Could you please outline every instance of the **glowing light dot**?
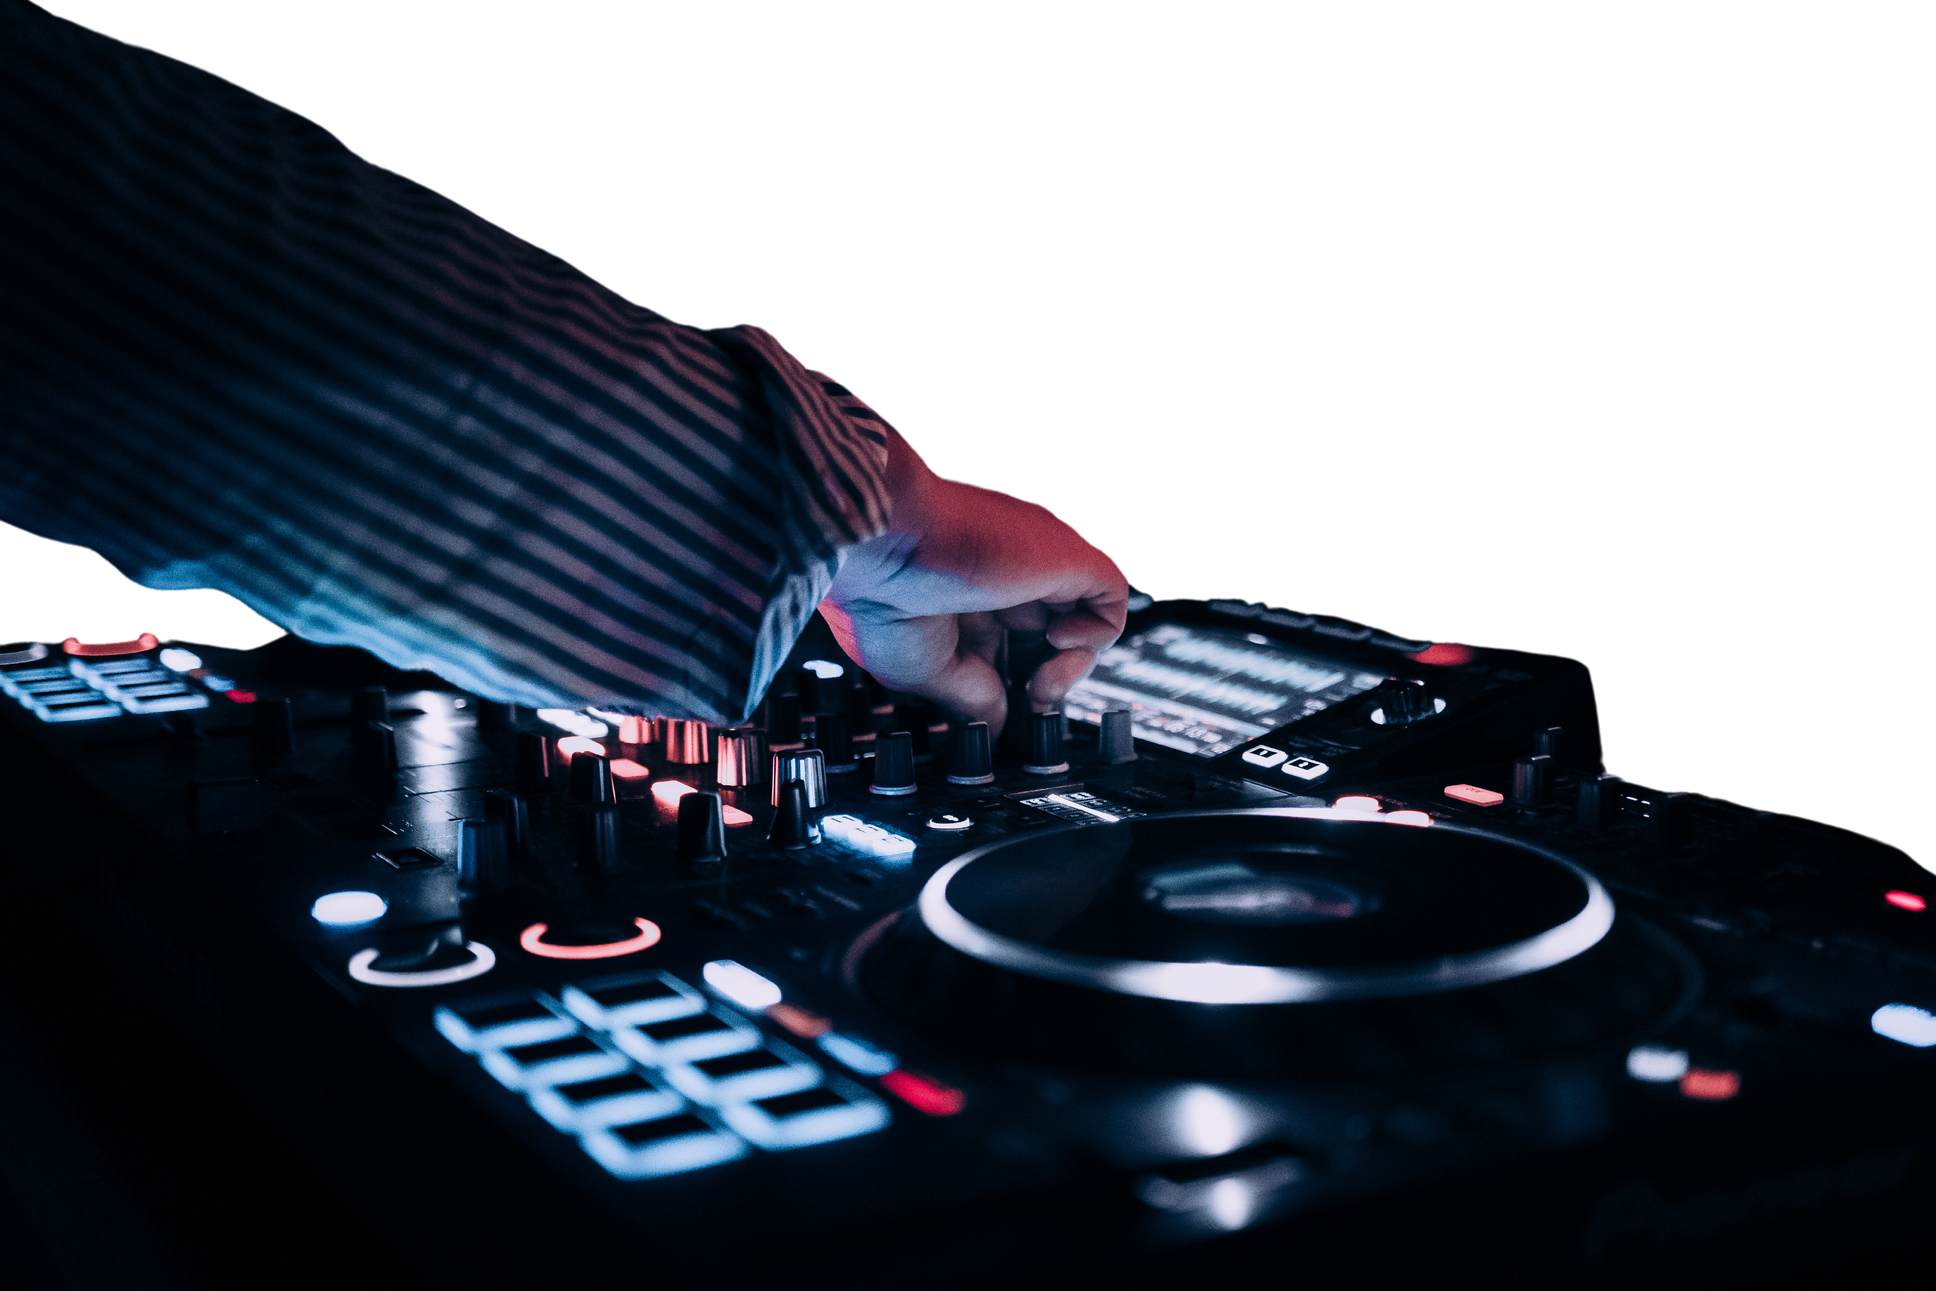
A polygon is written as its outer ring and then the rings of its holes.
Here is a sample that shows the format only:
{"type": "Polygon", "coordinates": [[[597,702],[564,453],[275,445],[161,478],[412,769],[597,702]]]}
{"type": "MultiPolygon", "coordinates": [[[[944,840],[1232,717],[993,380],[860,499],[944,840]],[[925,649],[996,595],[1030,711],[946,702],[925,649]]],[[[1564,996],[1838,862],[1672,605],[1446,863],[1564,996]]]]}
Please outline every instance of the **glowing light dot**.
{"type": "Polygon", "coordinates": [[[1872,1031],[1881,1036],[1917,1048],[1928,1048],[1936,1045],[1936,1015],[1925,1009],[1903,1003],[1891,1003],[1878,1008],[1871,1018],[1872,1031]]]}
{"type": "Polygon", "coordinates": [[[257,697],[254,692],[238,689],[228,689],[224,693],[227,698],[236,703],[243,704],[251,704],[256,702],[257,697]]]}
{"type": "Polygon", "coordinates": [[[783,995],[779,985],[733,960],[716,960],[705,964],[702,971],[705,982],[715,992],[748,1010],[763,1010],[779,1003],[783,995]]]}
{"type": "Polygon", "coordinates": [[[1679,1079],[1679,1090],[1685,1097],[1702,1101],[1728,1101],[1739,1093],[1741,1082],[1740,1074],[1734,1071],[1690,1068],[1679,1079]]]}
{"type": "Polygon", "coordinates": [[[844,666],[825,660],[808,660],[802,666],[807,670],[813,672],[820,680],[828,680],[838,678],[844,675],[845,671],[844,666]]]}
{"type": "Polygon", "coordinates": [[[1186,1088],[1177,1099],[1171,1117],[1172,1132],[1180,1147],[1198,1156],[1207,1157],[1224,1155],[1242,1145],[1250,1135],[1250,1119],[1238,1105],[1220,1091],[1207,1086],[1198,1085],[1186,1088]]]}
{"type": "Polygon", "coordinates": [[[1217,1182],[1211,1189],[1206,1200],[1205,1211],[1211,1220],[1226,1231],[1235,1231],[1244,1227],[1251,1220],[1255,1197],[1252,1190],[1243,1179],[1227,1178],[1217,1182]]]}
{"type": "Polygon", "coordinates": [[[1675,1049],[1657,1045],[1639,1045],[1630,1050],[1626,1059],[1626,1069],[1629,1076],[1636,1080],[1649,1083],[1671,1083],[1679,1081],[1688,1071],[1690,1064],[1688,1051],[1681,1049],[1675,1049]]]}
{"type": "Polygon", "coordinates": [[[190,651],[176,647],[171,647],[160,652],[158,658],[163,667],[179,673],[189,672],[202,666],[201,658],[190,651]]]}
{"type": "Polygon", "coordinates": [[[1363,813],[1378,813],[1381,809],[1380,799],[1368,796],[1346,796],[1338,798],[1333,804],[1334,809],[1341,811],[1363,813]]]}
{"type": "Polygon", "coordinates": [[[1919,894],[1901,890],[1892,890],[1885,893],[1884,898],[1891,905],[1908,911],[1917,912],[1925,910],[1927,906],[1927,900],[1919,894]]]}
{"type": "Polygon", "coordinates": [[[649,778],[650,774],[649,769],[633,760],[625,758],[619,758],[611,761],[609,765],[610,773],[616,777],[629,780],[649,778]]]}
{"type": "Polygon", "coordinates": [[[827,1033],[818,1038],[818,1046],[827,1054],[859,1074],[876,1077],[884,1076],[898,1067],[898,1058],[894,1054],[854,1038],[836,1033],[827,1033]]]}
{"type": "Polygon", "coordinates": [[[1412,810],[1403,810],[1386,814],[1386,818],[1389,822],[1419,827],[1431,826],[1432,819],[1427,812],[1412,810]]]}
{"type": "Polygon", "coordinates": [[[350,926],[370,922],[383,916],[387,911],[387,902],[377,894],[365,891],[344,891],[324,895],[315,901],[311,910],[312,917],[323,924],[333,926],[350,926]]]}
{"type": "Polygon", "coordinates": [[[695,791],[692,786],[676,781],[666,780],[653,785],[652,794],[663,804],[670,807],[675,806],[682,797],[695,791]]]}

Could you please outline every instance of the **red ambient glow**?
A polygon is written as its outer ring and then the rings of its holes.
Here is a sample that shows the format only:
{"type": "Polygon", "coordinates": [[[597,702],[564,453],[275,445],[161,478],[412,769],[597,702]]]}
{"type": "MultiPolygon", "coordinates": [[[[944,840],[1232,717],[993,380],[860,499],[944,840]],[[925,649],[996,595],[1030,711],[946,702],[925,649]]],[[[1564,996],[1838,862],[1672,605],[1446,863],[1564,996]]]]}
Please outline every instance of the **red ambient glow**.
{"type": "Polygon", "coordinates": [[[593,945],[558,945],[541,940],[549,925],[536,922],[524,930],[519,939],[521,947],[529,953],[546,958],[566,960],[585,960],[611,958],[634,953],[656,944],[662,936],[659,926],[643,918],[635,918],[633,922],[640,930],[637,935],[620,941],[593,945]]]}
{"type": "Polygon", "coordinates": [[[770,1005],[764,1012],[767,1016],[793,1034],[804,1039],[814,1039],[830,1031],[833,1026],[828,1019],[804,1009],[785,1003],[770,1005]]]}
{"type": "Polygon", "coordinates": [[[236,703],[243,704],[251,704],[256,702],[257,696],[254,692],[238,689],[230,689],[224,693],[227,698],[236,703]]]}
{"type": "Polygon", "coordinates": [[[1739,1074],[1733,1071],[1690,1068],[1679,1080],[1680,1093],[1689,1098],[1704,1101],[1727,1101],[1736,1096],[1740,1090],[1741,1080],[1739,1074]]]}
{"type": "Polygon", "coordinates": [[[625,758],[612,759],[609,765],[610,773],[616,777],[629,780],[649,778],[649,769],[633,760],[625,758]]]}
{"type": "Polygon", "coordinates": [[[152,633],[143,633],[135,640],[112,643],[85,644],[72,637],[66,639],[62,644],[63,651],[70,656],[83,657],[97,657],[123,655],[143,652],[155,648],[158,644],[158,638],[152,633]]]}
{"type": "Polygon", "coordinates": [[[1445,666],[1453,666],[1470,662],[1474,656],[1474,650],[1468,646],[1452,643],[1437,643],[1425,650],[1411,656],[1416,662],[1445,666]]]}
{"type": "Polygon", "coordinates": [[[965,1105],[965,1096],[961,1091],[902,1069],[896,1069],[881,1077],[882,1086],[920,1112],[932,1116],[951,1116],[960,1112],[965,1105]]]}
{"type": "Polygon", "coordinates": [[[1925,910],[1927,906],[1927,900],[1919,894],[1901,890],[1892,890],[1885,893],[1885,900],[1891,905],[1904,910],[1918,912],[1925,910]]]}
{"type": "Polygon", "coordinates": [[[692,786],[673,780],[663,780],[653,786],[652,793],[662,803],[669,807],[675,807],[682,797],[695,791],[692,786]]]}
{"type": "Polygon", "coordinates": [[[556,748],[558,760],[568,765],[572,756],[578,753],[588,753],[604,756],[606,752],[605,746],[595,740],[580,736],[568,736],[556,740],[556,748]]]}

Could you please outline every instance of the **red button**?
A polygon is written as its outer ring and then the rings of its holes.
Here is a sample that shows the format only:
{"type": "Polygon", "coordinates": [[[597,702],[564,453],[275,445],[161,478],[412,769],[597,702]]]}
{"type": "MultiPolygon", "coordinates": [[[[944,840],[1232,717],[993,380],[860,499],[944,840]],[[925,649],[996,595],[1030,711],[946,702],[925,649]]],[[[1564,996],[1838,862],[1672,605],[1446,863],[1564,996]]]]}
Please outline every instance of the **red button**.
{"type": "Polygon", "coordinates": [[[965,1105],[965,1096],[961,1091],[928,1078],[918,1076],[903,1069],[896,1069],[881,1077],[882,1086],[919,1111],[931,1116],[951,1116],[960,1112],[965,1105]]]}
{"type": "Polygon", "coordinates": [[[1899,890],[1892,890],[1885,893],[1885,900],[1891,905],[1904,910],[1921,912],[1927,908],[1927,902],[1925,898],[1915,893],[1899,890]]]}
{"type": "Polygon", "coordinates": [[[1467,784],[1453,784],[1445,787],[1444,792],[1449,798],[1475,805],[1487,807],[1496,806],[1504,802],[1504,795],[1498,792],[1467,784]]]}
{"type": "Polygon", "coordinates": [[[1740,1089],[1741,1081],[1739,1074],[1733,1071],[1690,1068],[1679,1080],[1680,1093],[1689,1098],[1704,1101],[1727,1101],[1737,1095],[1740,1089]]]}

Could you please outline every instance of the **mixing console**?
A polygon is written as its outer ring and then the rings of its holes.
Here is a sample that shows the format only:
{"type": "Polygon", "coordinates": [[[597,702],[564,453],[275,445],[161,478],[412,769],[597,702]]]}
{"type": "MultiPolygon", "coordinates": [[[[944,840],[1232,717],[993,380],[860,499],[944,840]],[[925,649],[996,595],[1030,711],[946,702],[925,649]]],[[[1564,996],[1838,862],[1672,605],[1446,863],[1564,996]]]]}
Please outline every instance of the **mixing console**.
{"type": "Polygon", "coordinates": [[[152,1203],[196,1269],[230,1278],[251,1233],[309,1245],[318,1269],[362,1276],[376,1244],[415,1244],[393,1271],[456,1276],[651,1271],[665,1281],[955,1285],[1001,1275],[1163,1277],[1274,1262],[1316,1282],[1472,1260],[1511,1274],[1699,1282],[1885,1250],[1929,1201],[1936,964],[1929,875],[1896,850],[1839,829],[1605,775],[1587,670],[1570,660],[1400,638],[1356,624],[1235,601],[1143,601],[1124,636],[1057,714],[1016,711],[999,734],[873,684],[815,623],[752,723],[729,731],[647,714],[515,710],[345,651],[285,640],[251,653],[141,640],[0,647],[14,790],[16,906],[119,943],[114,968],[58,986],[59,936],[29,937],[47,1044],[106,1054],[102,1027],[156,1037],[145,1076],[182,1109],[172,1129],[115,1119],[133,1067],[73,1079],[132,1176],[204,1203],[152,1203]]]}

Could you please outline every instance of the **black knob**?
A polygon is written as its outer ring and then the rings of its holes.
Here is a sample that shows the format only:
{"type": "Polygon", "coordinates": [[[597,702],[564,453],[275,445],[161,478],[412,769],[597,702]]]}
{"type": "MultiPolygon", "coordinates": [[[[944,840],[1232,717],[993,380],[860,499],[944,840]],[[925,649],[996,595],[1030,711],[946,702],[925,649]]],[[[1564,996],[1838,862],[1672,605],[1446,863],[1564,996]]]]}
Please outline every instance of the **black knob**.
{"type": "Polygon", "coordinates": [[[1390,677],[1374,690],[1372,697],[1377,708],[1381,709],[1383,724],[1390,726],[1405,725],[1434,716],[1438,710],[1423,681],[1390,677]]]}
{"type": "Polygon", "coordinates": [[[1693,797],[1685,793],[1668,793],[1655,796],[1646,814],[1647,840],[1652,846],[1664,850],[1675,850],[1687,843],[1690,837],[1690,812],[1693,797]]]}
{"type": "Polygon", "coordinates": [[[874,779],[869,792],[880,795],[897,796],[915,793],[917,787],[914,768],[913,737],[909,731],[897,731],[880,738],[874,766],[874,779]]]}
{"type": "Polygon", "coordinates": [[[973,722],[956,728],[953,740],[953,761],[947,779],[951,784],[966,785],[978,785],[994,782],[989,726],[983,722],[973,722]]]}
{"type": "Polygon", "coordinates": [[[796,687],[800,700],[802,713],[816,716],[842,710],[845,670],[837,667],[823,677],[820,672],[810,668],[801,668],[796,677],[796,687]]]}
{"type": "Polygon", "coordinates": [[[1576,810],[1576,823],[1583,828],[1599,830],[1609,827],[1619,819],[1622,780],[1615,775],[1585,775],[1580,779],[1576,810]]]}
{"type": "Polygon", "coordinates": [[[1534,734],[1534,753],[1554,757],[1556,765],[1561,759],[1563,728],[1555,726],[1537,730],[1534,734]]]}
{"type": "Polygon", "coordinates": [[[615,787],[611,776],[609,759],[601,755],[588,752],[578,752],[572,756],[569,775],[569,795],[572,801],[592,805],[610,804],[617,802],[615,787]]]}
{"type": "Polygon", "coordinates": [[[814,746],[823,753],[827,774],[844,774],[858,769],[847,717],[844,713],[821,714],[815,726],[814,746]]]}
{"type": "Polygon", "coordinates": [[[1102,761],[1110,765],[1122,765],[1139,759],[1134,747],[1132,715],[1128,710],[1114,710],[1102,714],[1101,726],[1099,736],[1099,754],[1102,761]]]}
{"type": "Polygon", "coordinates": [[[1064,753],[1063,718],[1059,712],[1029,714],[1029,747],[1024,771],[1029,774],[1046,775],[1058,775],[1069,771],[1069,764],[1064,753]]]}
{"type": "Polygon", "coordinates": [[[720,795],[714,792],[695,791],[682,796],[679,802],[677,822],[677,855],[679,859],[696,863],[716,863],[724,860],[727,855],[722,807],[720,795]]]}
{"type": "Polygon", "coordinates": [[[502,821],[508,842],[513,847],[528,847],[532,843],[528,807],[524,798],[514,793],[500,789],[488,791],[485,797],[486,820],[502,821]]]}
{"type": "Polygon", "coordinates": [[[514,779],[519,792],[524,794],[543,793],[550,788],[550,757],[546,737],[536,733],[524,732],[517,736],[514,754],[514,779]]]}
{"type": "Polygon", "coordinates": [[[478,895],[496,894],[508,887],[510,879],[507,821],[499,818],[480,820],[468,819],[459,822],[458,857],[458,879],[460,887],[478,895]]]}
{"type": "Polygon", "coordinates": [[[294,752],[293,704],[288,698],[275,699],[258,699],[253,707],[252,720],[252,753],[259,761],[278,762],[289,758],[294,752]]]}
{"type": "Polygon", "coordinates": [[[597,874],[613,874],[620,870],[620,809],[615,805],[600,805],[584,809],[579,822],[578,853],[580,867],[597,874]]]}
{"type": "Polygon", "coordinates": [[[691,719],[666,719],[663,724],[664,756],[668,762],[683,765],[703,765],[711,760],[707,725],[702,721],[691,719]]]}
{"type": "Polygon", "coordinates": [[[371,721],[364,724],[354,751],[359,771],[366,775],[375,776],[394,774],[398,770],[399,758],[394,729],[387,722],[371,721]]]}
{"type": "Polygon", "coordinates": [[[516,703],[478,700],[476,704],[477,720],[477,730],[480,738],[493,743],[510,737],[517,729],[520,714],[516,703]]]}
{"type": "Polygon", "coordinates": [[[912,742],[912,754],[916,764],[928,763],[933,758],[931,729],[934,709],[919,698],[896,701],[893,717],[893,730],[909,732],[912,742]]]}
{"type": "Polygon", "coordinates": [[[999,739],[1000,746],[1007,753],[1028,762],[1031,751],[1031,727],[1027,719],[1033,712],[1032,702],[1028,695],[1026,684],[1017,682],[1010,685],[1007,691],[1007,720],[999,739]]]}
{"type": "Polygon", "coordinates": [[[791,851],[803,850],[815,843],[817,831],[808,812],[806,784],[798,779],[790,779],[779,785],[774,816],[768,836],[768,842],[775,847],[791,851]]]}
{"type": "Polygon", "coordinates": [[[1543,807],[1550,799],[1552,786],[1551,779],[1552,758],[1546,754],[1516,759],[1513,774],[1511,800],[1514,806],[1529,810],[1543,807]]]}
{"type": "Polygon", "coordinates": [[[850,729],[857,734],[871,733],[873,710],[876,705],[878,685],[871,676],[863,672],[856,672],[846,688],[844,708],[848,718],[850,729]]]}
{"type": "Polygon", "coordinates": [[[380,687],[366,687],[352,693],[350,723],[353,742],[369,722],[387,722],[389,717],[387,689],[380,687]]]}
{"type": "Polygon", "coordinates": [[[766,711],[763,724],[769,735],[769,748],[780,749],[799,747],[802,741],[801,719],[802,703],[799,694],[787,693],[776,695],[769,694],[765,707],[766,711]]]}

